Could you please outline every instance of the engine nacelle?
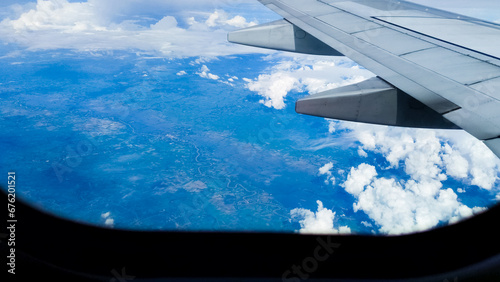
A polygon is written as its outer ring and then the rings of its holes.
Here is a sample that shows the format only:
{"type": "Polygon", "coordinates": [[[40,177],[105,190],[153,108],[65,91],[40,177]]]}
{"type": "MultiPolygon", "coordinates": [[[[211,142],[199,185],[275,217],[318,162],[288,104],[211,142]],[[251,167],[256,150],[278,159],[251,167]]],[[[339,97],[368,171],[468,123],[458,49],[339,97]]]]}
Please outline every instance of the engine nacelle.
{"type": "Polygon", "coordinates": [[[228,41],[234,43],[256,47],[278,50],[309,54],[320,55],[342,56],[342,54],[303,30],[284,19],[235,31],[228,34],[228,41]]]}
{"type": "Polygon", "coordinates": [[[335,119],[376,124],[407,127],[450,129],[458,129],[460,128],[443,117],[443,116],[427,106],[399,89],[394,87],[378,77],[374,77],[360,83],[346,86],[311,95],[296,102],[296,112],[304,114],[335,119]]]}

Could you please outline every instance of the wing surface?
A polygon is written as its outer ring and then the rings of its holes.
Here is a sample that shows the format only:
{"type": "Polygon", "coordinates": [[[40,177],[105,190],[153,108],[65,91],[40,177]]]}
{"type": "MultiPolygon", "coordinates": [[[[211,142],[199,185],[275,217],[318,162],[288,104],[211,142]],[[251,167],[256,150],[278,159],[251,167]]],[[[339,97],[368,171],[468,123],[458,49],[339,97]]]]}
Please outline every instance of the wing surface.
{"type": "Polygon", "coordinates": [[[352,59],[372,72],[399,91],[404,92],[436,112],[446,120],[451,122],[484,142],[500,158],[500,25],[404,1],[382,0],[378,1],[362,0],[258,0],[263,4],[283,17],[286,21],[306,34],[324,43],[336,51],[352,59]]]}

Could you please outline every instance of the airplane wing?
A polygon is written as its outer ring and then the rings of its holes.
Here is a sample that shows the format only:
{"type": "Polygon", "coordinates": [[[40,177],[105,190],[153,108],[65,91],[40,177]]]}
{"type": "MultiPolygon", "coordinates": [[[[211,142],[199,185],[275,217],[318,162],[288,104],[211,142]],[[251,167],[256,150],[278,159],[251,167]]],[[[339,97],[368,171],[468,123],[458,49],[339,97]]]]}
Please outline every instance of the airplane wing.
{"type": "Polygon", "coordinates": [[[500,25],[400,0],[258,0],[285,19],[233,32],[227,36],[230,42],[259,47],[303,53],[335,56],[345,55],[378,76],[360,83],[315,94],[300,100],[296,104],[297,112],[323,117],[387,125],[432,128],[462,128],[485,143],[500,158],[500,25]]]}

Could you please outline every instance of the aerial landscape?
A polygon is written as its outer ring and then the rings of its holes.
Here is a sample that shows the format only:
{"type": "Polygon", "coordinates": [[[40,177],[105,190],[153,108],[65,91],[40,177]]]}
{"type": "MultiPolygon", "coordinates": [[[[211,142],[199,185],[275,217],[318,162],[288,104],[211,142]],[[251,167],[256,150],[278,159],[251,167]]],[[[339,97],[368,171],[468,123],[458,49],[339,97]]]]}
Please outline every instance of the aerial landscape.
{"type": "MultiPolygon", "coordinates": [[[[295,101],[318,92],[363,81],[375,75],[348,58],[287,53],[232,44],[226,38],[229,32],[282,18],[256,1],[185,1],[176,4],[169,1],[150,1],[143,3],[111,0],[86,2],[39,0],[35,1],[6,1],[0,5],[0,62],[2,66],[0,85],[0,172],[16,171],[18,197],[42,210],[83,223],[119,229],[209,231],[246,231],[389,235],[411,233],[454,223],[487,209],[500,201],[499,159],[480,141],[463,130],[416,129],[355,123],[302,115],[295,112],[295,101]]],[[[456,12],[467,12],[493,22],[500,22],[489,9],[469,10],[456,5],[456,12]]]]}

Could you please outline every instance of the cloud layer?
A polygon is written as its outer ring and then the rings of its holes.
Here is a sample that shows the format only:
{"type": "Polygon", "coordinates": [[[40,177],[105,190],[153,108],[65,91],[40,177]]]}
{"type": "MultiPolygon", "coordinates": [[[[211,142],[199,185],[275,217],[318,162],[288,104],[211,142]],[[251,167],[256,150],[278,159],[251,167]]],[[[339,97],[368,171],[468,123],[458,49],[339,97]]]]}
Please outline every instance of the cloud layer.
{"type": "MultiPolygon", "coordinates": [[[[65,0],[38,0],[35,8],[23,12],[17,17],[4,19],[0,24],[0,34],[5,42],[21,44],[30,50],[70,49],[80,51],[123,50],[146,52],[152,55],[172,57],[197,56],[217,56],[244,53],[258,50],[247,47],[227,43],[226,36],[228,31],[257,24],[255,21],[248,21],[240,15],[231,15],[223,10],[214,7],[235,5],[235,2],[221,1],[197,1],[197,10],[189,12],[180,8],[194,7],[194,1],[184,1],[180,4],[173,1],[148,1],[141,3],[136,1],[92,0],[76,3],[65,0]],[[158,21],[154,19],[155,13],[161,15],[158,21]],[[213,7],[211,13],[206,11],[213,7]]],[[[240,3],[249,1],[236,1],[240,3]]]]}

